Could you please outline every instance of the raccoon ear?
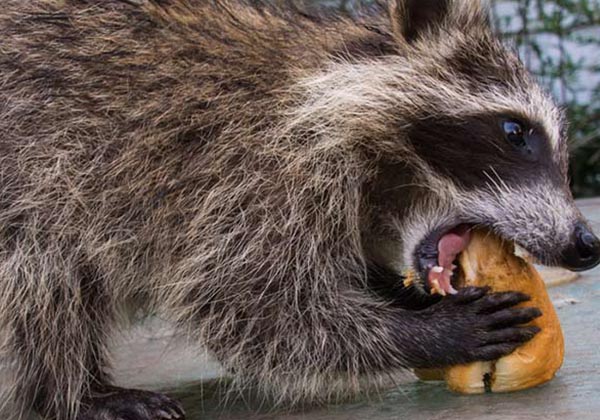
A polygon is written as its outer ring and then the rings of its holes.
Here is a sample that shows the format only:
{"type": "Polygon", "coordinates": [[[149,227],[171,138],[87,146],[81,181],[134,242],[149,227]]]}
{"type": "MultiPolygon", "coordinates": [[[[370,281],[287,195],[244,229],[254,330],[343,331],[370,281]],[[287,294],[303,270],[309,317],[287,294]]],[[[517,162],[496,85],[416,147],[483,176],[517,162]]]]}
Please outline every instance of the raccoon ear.
{"type": "Polygon", "coordinates": [[[487,24],[487,16],[480,0],[389,0],[389,6],[392,29],[395,36],[400,42],[410,43],[420,38],[439,35],[442,28],[458,27],[467,30],[475,24],[487,24]]]}

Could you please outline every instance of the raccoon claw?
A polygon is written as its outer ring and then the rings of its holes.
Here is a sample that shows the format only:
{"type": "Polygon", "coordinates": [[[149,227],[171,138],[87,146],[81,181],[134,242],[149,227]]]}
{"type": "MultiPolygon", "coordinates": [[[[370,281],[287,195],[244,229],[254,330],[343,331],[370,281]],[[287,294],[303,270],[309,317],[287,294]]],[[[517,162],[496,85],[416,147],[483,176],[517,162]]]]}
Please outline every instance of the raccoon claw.
{"type": "Polygon", "coordinates": [[[460,289],[457,294],[449,296],[446,298],[454,301],[458,304],[467,304],[480,299],[488,293],[490,289],[489,287],[471,287],[473,286],[460,289]]]}
{"type": "Polygon", "coordinates": [[[103,389],[101,392],[96,392],[86,403],[81,413],[76,420],[95,420],[99,419],[106,420],[185,420],[185,414],[181,405],[176,401],[162,394],[147,391],[124,389],[113,387],[103,389]]]}
{"type": "Polygon", "coordinates": [[[528,295],[518,292],[500,292],[496,293],[488,294],[478,302],[479,310],[479,314],[488,314],[502,309],[509,308],[516,305],[531,300],[528,295]]]}
{"type": "Polygon", "coordinates": [[[534,326],[521,326],[542,315],[539,309],[529,307],[517,308],[513,306],[529,300],[529,296],[516,292],[489,293],[489,288],[468,287],[460,290],[458,294],[444,298],[437,304],[425,311],[430,335],[435,342],[426,347],[431,350],[423,357],[426,366],[417,367],[439,367],[485,360],[494,360],[512,352],[519,346],[533,338],[541,330],[534,326]]]}
{"type": "Polygon", "coordinates": [[[532,339],[537,333],[541,331],[538,327],[533,326],[529,327],[512,328],[488,333],[487,344],[481,347],[474,352],[475,360],[486,361],[496,360],[506,355],[511,353],[524,343],[532,339]]]}
{"type": "Polygon", "coordinates": [[[494,328],[506,328],[521,324],[525,324],[542,315],[541,311],[536,308],[516,308],[512,309],[504,309],[492,314],[489,318],[489,327],[494,328]]]}
{"type": "Polygon", "coordinates": [[[519,345],[532,339],[535,335],[541,331],[540,327],[532,326],[530,327],[507,328],[502,330],[491,332],[488,335],[487,342],[492,346],[504,343],[508,345],[513,344],[519,345]]]}
{"type": "Polygon", "coordinates": [[[476,361],[491,361],[499,359],[504,356],[511,353],[518,347],[523,343],[502,343],[504,344],[499,344],[487,346],[480,349],[476,354],[476,361]]]}

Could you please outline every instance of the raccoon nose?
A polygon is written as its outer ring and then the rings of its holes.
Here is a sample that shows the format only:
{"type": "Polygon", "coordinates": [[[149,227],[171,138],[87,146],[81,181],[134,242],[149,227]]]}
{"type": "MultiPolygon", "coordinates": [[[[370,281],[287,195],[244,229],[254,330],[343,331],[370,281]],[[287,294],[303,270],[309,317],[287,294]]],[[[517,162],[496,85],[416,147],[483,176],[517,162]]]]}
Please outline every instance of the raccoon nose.
{"type": "Polygon", "coordinates": [[[578,222],[575,226],[574,232],[572,237],[572,241],[568,248],[563,251],[562,256],[562,262],[565,267],[573,271],[582,271],[590,269],[594,267],[600,263],[600,241],[584,223],[578,222]]]}

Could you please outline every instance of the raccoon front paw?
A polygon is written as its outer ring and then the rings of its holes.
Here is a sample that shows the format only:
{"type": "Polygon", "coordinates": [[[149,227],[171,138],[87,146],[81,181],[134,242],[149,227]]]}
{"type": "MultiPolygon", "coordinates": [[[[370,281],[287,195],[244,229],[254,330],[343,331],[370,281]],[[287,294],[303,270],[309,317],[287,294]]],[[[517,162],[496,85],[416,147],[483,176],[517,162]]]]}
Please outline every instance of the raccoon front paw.
{"type": "Polygon", "coordinates": [[[181,420],[185,419],[185,414],[181,405],[176,401],[162,394],[148,391],[125,389],[114,387],[108,387],[96,392],[82,405],[82,411],[76,420],[181,420]]]}
{"type": "Polygon", "coordinates": [[[530,340],[541,330],[536,326],[522,326],[543,314],[538,308],[524,307],[515,308],[514,306],[529,300],[529,296],[518,292],[489,293],[489,288],[468,287],[460,290],[456,295],[446,297],[436,304],[424,311],[431,334],[434,341],[428,345],[426,359],[423,367],[441,367],[478,361],[486,361],[495,360],[508,354],[524,343],[530,340]]]}

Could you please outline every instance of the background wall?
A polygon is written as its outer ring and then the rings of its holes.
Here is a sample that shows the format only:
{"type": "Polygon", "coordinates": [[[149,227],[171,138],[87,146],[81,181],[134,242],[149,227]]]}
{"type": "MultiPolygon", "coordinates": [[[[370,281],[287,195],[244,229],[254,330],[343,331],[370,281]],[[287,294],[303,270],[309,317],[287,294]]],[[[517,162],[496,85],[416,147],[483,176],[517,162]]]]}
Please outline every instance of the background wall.
{"type": "MultiPolygon", "coordinates": [[[[572,154],[571,172],[573,193],[578,197],[600,196],[600,0],[489,0],[495,27],[508,42],[519,49],[521,58],[538,77],[543,85],[553,92],[559,103],[567,108],[570,124],[570,138],[572,154]]],[[[308,5],[318,5],[341,10],[351,14],[363,5],[367,5],[374,0],[299,0],[308,5]]]]}

